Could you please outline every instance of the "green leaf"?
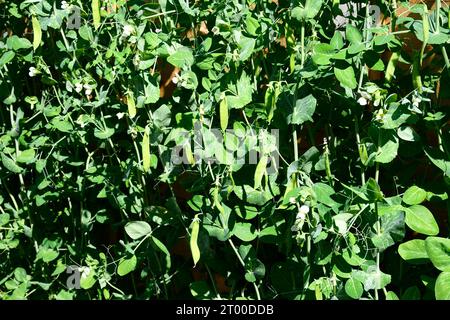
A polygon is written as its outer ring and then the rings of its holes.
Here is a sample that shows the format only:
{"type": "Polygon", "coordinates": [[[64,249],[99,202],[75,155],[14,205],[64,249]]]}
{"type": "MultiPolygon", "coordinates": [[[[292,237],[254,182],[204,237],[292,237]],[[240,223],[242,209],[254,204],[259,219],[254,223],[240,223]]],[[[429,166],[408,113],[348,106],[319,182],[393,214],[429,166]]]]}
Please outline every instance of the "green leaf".
{"type": "Polygon", "coordinates": [[[420,139],[420,137],[412,127],[408,126],[402,126],[397,129],[397,134],[399,137],[401,139],[405,141],[412,142],[419,141],[420,139]]]}
{"type": "Polygon", "coordinates": [[[138,239],[142,237],[147,236],[151,234],[152,230],[150,226],[147,222],[143,221],[133,221],[126,224],[125,229],[126,233],[134,240],[138,239]]]}
{"type": "Polygon", "coordinates": [[[350,24],[347,24],[346,27],[346,39],[351,43],[361,43],[363,39],[361,33],[357,28],[350,24]]]}
{"type": "Polygon", "coordinates": [[[416,286],[410,286],[412,287],[408,287],[402,295],[401,298],[401,300],[420,300],[421,296],[420,295],[420,291],[418,287],[416,286]]]}
{"type": "Polygon", "coordinates": [[[236,85],[237,91],[237,96],[227,96],[227,101],[230,108],[241,109],[252,101],[252,96],[253,88],[250,77],[243,71],[242,74],[236,85]]]}
{"type": "Polygon", "coordinates": [[[390,291],[386,293],[386,300],[399,300],[399,297],[392,291],[390,291]]]}
{"type": "Polygon", "coordinates": [[[353,67],[352,66],[348,66],[348,67],[342,69],[342,68],[335,67],[334,69],[334,73],[337,79],[340,83],[342,86],[347,87],[351,89],[356,89],[358,85],[353,67]]]}
{"type": "Polygon", "coordinates": [[[296,104],[294,107],[290,122],[289,123],[300,125],[308,121],[313,121],[312,117],[316,109],[317,104],[317,100],[315,99],[313,95],[309,95],[301,99],[297,100],[296,104]]]}
{"type": "Polygon", "coordinates": [[[353,278],[351,278],[347,280],[345,284],[345,291],[348,296],[354,299],[360,299],[363,293],[363,287],[360,281],[357,280],[353,278]]]}
{"type": "Polygon", "coordinates": [[[1,56],[0,61],[0,69],[2,69],[4,65],[8,64],[11,60],[12,61],[15,56],[15,55],[14,51],[7,51],[1,56]]]}
{"type": "Polygon", "coordinates": [[[317,65],[328,65],[330,64],[330,60],[334,55],[336,51],[331,44],[321,43],[314,46],[314,52],[312,56],[313,62],[317,65]]]}
{"type": "Polygon", "coordinates": [[[3,166],[8,170],[14,173],[20,173],[22,172],[22,168],[17,165],[16,162],[9,157],[2,153],[1,152],[1,157],[3,166]]]}
{"type": "Polygon", "coordinates": [[[233,230],[233,234],[241,240],[245,242],[249,242],[252,241],[257,238],[258,235],[253,224],[246,222],[237,222],[234,227],[233,230]]]}
{"type": "Polygon", "coordinates": [[[415,205],[410,207],[406,211],[406,215],[405,222],[412,230],[422,234],[435,236],[439,233],[439,228],[431,212],[425,207],[421,205],[415,205]]]}
{"type": "Polygon", "coordinates": [[[115,131],[113,128],[109,128],[108,127],[100,129],[96,128],[94,131],[94,136],[99,139],[105,140],[109,138],[114,135],[115,131]]]}
{"type": "Polygon", "coordinates": [[[446,157],[444,153],[439,150],[433,149],[424,149],[424,151],[427,156],[432,162],[437,167],[442,170],[447,177],[450,177],[450,161],[446,160],[446,157]]]}
{"type": "Polygon", "coordinates": [[[450,272],[442,272],[438,277],[435,284],[435,294],[436,300],[450,300],[450,272]]]}
{"type": "Polygon", "coordinates": [[[33,149],[29,149],[20,152],[16,160],[17,162],[29,164],[29,163],[33,163],[35,160],[35,150],[33,149]]]}
{"type": "Polygon", "coordinates": [[[95,276],[96,276],[96,274],[95,270],[91,269],[90,268],[89,274],[84,277],[83,275],[81,276],[80,283],[80,287],[86,290],[87,290],[93,287],[97,280],[95,276]]]}
{"type": "Polygon", "coordinates": [[[447,239],[439,237],[428,237],[425,241],[425,245],[428,256],[432,262],[435,267],[440,270],[446,272],[450,272],[450,239],[447,239]]]}
{"type": "Polygon", "coordinates": [[[170,55],[167,59],[168,62],[173,65],[181,69],[182,68],[189,67],[193,65],[194,63],[194,58],[191,49],[190,49],[186,47],[179,47],[176,52],[170,55]]]}
{"type": "Polygon", "coordinates": [[[380,134],[380,144],[376,153],[375,160],[377,162],[386,164],[392,162],[397,156],[399,147],[399,143],[398,138],[394,135],[392,131],[388,130],[382,130],[380,134]]]}
{"type": "Polygon", "coordinates": [[[119,276],[123,276],[135,270],[137,263],[137,258],[134,254],[132,257],[128,259],[124,259],[122,258],[119,263],[117,271],[119,276]]]}
{"type": "Polygon", "coordinates": [[[319,13],[323,3],[323,0],[306,0],[304,7],[300,6],[301,7],[295,7],[292,11],[291,13],[292,17],[300,21],[303,21],[307,19],[312,19],[317,16],[318,12],[319,13]]]}
{"type": "Polygon", "coordinates": [[[73,126],[69,121],[62,119],[58,117],[55,117],[51,122],[54,128],[55,128],[60,131],[65,133],[69,133],[73,130],[73,126]]]}
{"type": "Polygon", "coordinates": [[[50,262],[54,260],[59,256],[59,252],[53,249],[44,247],[39,250],[36,256],[36,260],[38,260],[43,259],[41,260],[47,263],[50,262]]]}
{"type": "Polygon", "coordinates": [[[238,43],[240,51],[239,54],[240,61],[244,61],[248,60],[251,56],[255,47],[256,41],[255,39],[242,36],[241,36],[238,43]]]}
{"type": "Polygon", "coordinates": [[[33,46],[32,44],[29,40],[25,38],[21,38],[16,35],[11,36],[13,37],[8,37],[7,42],[7,44],[9,48],[15,50],[13,51],[18,51],[18,50],[31,48],[33,46]]]}
{"type": "Polygon", "coordinates": [[[428,257],[427,250],[426,252],[425,240],[418,239],[414,239],[399,245],[398,252],[399,254],[404,260],[414,262],[414,260],[416,260],[427,259],[428,257]]]}
{"type": "Polygon", "coordinates": [[[330,42],[330,45],[336,50],[341,50],[344,46],[344,41],[342,35],[339,31],[335,31],[334,35],[330,42]]]}
{"type": "Polygon", "coordinates": [[[237,206],[233,208],[235,209],[234,210],[238,216],[246,220],[250,220],[255,218],[259,213],[258,209],[256,207],[248,206],[237,206]]]}
{"type": "Polygon", "coordinates": [[[198,244],[198,238],[200,226],[200,221],[198,217],[200,215],[199,214],[195,215],[195,216],[191,226],[190,247],[192,256],[194,263],[194,267],[195,267],[200,259],[201,256],[198,244]]]}
{"type": "Polygon", "coordinates": [[[200,300],[204,300],[208,299],[209,300],[213,298],[214,297],[213,292],[210,288],[207,282],[203,281],[196,281],[189,284],[190,291],[193,297],[200,300]]]}
{"type": "Polygon", "coordinates": [[[382,289],[391,282],[391,276],[382,272],[378,270],[376,266],[371,266],[365,271],[358,270],[356,271],[352,271],[352,277],[361,282],[364,286],[365,291],[377,289],[382,289]]]}
{"type": "Polygon", "coordinates": [[[413,187],[408,188],[404,194],[402,199],[404,200],[402,201],[409,205],[416,205],[421,203],[425,200],[427,196],[427,192],[424,190],[416,186],[411,186],[413,187]]]}

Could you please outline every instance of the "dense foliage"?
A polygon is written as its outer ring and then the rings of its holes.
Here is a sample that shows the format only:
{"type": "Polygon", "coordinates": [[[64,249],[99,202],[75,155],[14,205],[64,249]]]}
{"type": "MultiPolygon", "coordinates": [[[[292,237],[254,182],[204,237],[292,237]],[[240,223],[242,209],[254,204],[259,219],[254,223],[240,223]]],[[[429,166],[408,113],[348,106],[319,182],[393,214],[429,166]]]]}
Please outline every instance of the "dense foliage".
{"type": "Polygon", "coordinates": [[[403,1],[387,0],[365,1],[329,0],[212,0],[106,1],[0,0],[0,299],[160,299],[183,298],[210,299],[450,299],[449,187],[450,183],[449,80],[450,15],[448,1],[403,1]]]}

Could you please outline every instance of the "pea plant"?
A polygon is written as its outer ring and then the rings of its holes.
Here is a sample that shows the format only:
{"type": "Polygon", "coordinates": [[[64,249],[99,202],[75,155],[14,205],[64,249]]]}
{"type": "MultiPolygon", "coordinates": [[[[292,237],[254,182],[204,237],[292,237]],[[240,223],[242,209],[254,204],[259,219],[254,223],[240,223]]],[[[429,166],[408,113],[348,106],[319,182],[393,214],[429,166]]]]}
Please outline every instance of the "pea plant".
{"type": "Polygon", "coordinates": [[[448,1],[350,0],[166,0],[152,1],[122,0],[0,0],[0,299],[215,299],[372,300],[450,299],[450,201],[448,197],[450,182],[450,82],[450,13],[448,1]]]}

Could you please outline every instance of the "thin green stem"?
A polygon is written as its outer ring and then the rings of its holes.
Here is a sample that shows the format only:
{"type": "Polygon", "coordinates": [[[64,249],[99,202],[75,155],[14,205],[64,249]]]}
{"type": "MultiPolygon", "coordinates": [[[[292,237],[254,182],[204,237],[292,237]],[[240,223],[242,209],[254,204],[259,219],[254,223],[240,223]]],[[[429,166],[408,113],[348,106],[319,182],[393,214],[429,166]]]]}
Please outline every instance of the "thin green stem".
{"type": "Polygon", "coordinates": [[[436,15],[435,14],[436,24],[436,28],[435,32],[436,34],[440,33],[440,14],[441,4],[441,0],[436,0],[436,7],[435,11],[436,15]]]}
{"type": "Polygon", "coordinates": [[[304,21],[301,26],[301,68],[303,69],[305,61],[305,26],[304,21]]]}
{"type": "MultiPolygon", "coordinates": [[[[241,265],[245,268],[245,263],[242,259],[237,249],[231,239],[228,239],[228,241],[230,244],[238,259],[241,265]]],[[[253,286],[254,286],[257,298],[257,300],[261,300],[261,298],[258,286],[253,281],[253,286]]]]}

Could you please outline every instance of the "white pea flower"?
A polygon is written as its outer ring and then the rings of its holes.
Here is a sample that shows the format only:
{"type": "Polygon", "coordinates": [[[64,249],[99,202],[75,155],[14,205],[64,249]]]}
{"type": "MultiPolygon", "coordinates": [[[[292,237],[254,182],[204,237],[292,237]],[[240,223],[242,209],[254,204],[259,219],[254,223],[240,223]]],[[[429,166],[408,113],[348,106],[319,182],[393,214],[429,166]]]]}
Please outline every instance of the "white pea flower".
{"type": "Polygon", "coordinates": [[[299,209],[299,210],[296,217],[297,220],[303,220],[305,219],[307,214],[308,214],[310,209],[309,208],[307,205],[302,205],[299,209]]]}
{"type": "Polygon", "coordinates": [[[8,32],[4,32],[3,34],[3,38],[7,38],[8,36],[8,32]]]}
{"type": "Polygon", "coordinates": [[[78,94],[79,93],[82,91],[83,87],[84,86],[80,83],[76,83],[75,86],[75,90],[78,94]]]}
{"type": "Polygon", "coordinates": [[[66,2],[68,1],[62,1],[61,4],[61,9],[64,10],[68,9],[70,5],[66,2]]]}
{"type": "Polygon", "coordinates": [[[377,112],[375,117],[376,121],[382,122],[384,117],[385,113],[384,109],[379,109],[377,112]]]}
{"type": "Polygon", "coordinates": [[[84,85],[83,86],[84,90],[85,88],[85,95],[87,96],[91,95],[92,91],[93,88],[90,85],[86,84],[84,85]]]}
{"type": "Polygon", "coordinates": [[[88,277],[90,273],[90,268],[88,267],[82,267],[78,270],[81,272],[81,278],[83,278],[83,279],[88,277]]]}
{"type": "Polygon", "coordinates": [[[158,28],[156,30],[155,28],[155,33],[159,33],[163,30],[159,28],[158,28]]]}
{"type": "Polygon", "coordinates": [[[134,32],[134,27],[131,25],[125,25],[123,31],[122,36],[123,38],[127,38],[133,34],[134,32]]]}
{"type": "Polygon", "coordinates": [[[30,67],[29,70],[29,75],[30,77],[34,77],[40,73],[39,70],[38,70],[34,67],[30,67]]]}
{"type": "Polygon", "coordinates": [[[121,113],[117,113],[116,115],[119,120],[123,118],[125,114],[124,112],[119,112],[121,113]]]}
{"type": "Polygon", "coordinates": [[[305,205],[302,205],[299,210],[299,212],[300,212],[306,215],[307,214],[308,214],[310,210],[309,206],[305,205]]]}
{"type": "Polygon", "coordinates": [[[422,100],[420,97],[416,96],[415,95],[412,99],[412,102],[413,106],[418,107],[419,105],[422,100]]]}
{"type": "Polygon", "coordinates": [[[136,54],[133,59],[133,65],[137,67],[138,66],[139,66],[141,60],[139,54],[136,54]]]}
{"type": "Polygon", "coordinates": [[[360,97],[357,101],[359,105],[364,106],[366,106],[368,103],[367,99],[363,97],[360,97]]]}
{"type": "Polygon", "coordinates": [[[181,76],[177,73],[172,79],[172,82],[175,84],[177,84],[183,80],[181,76]]]}

